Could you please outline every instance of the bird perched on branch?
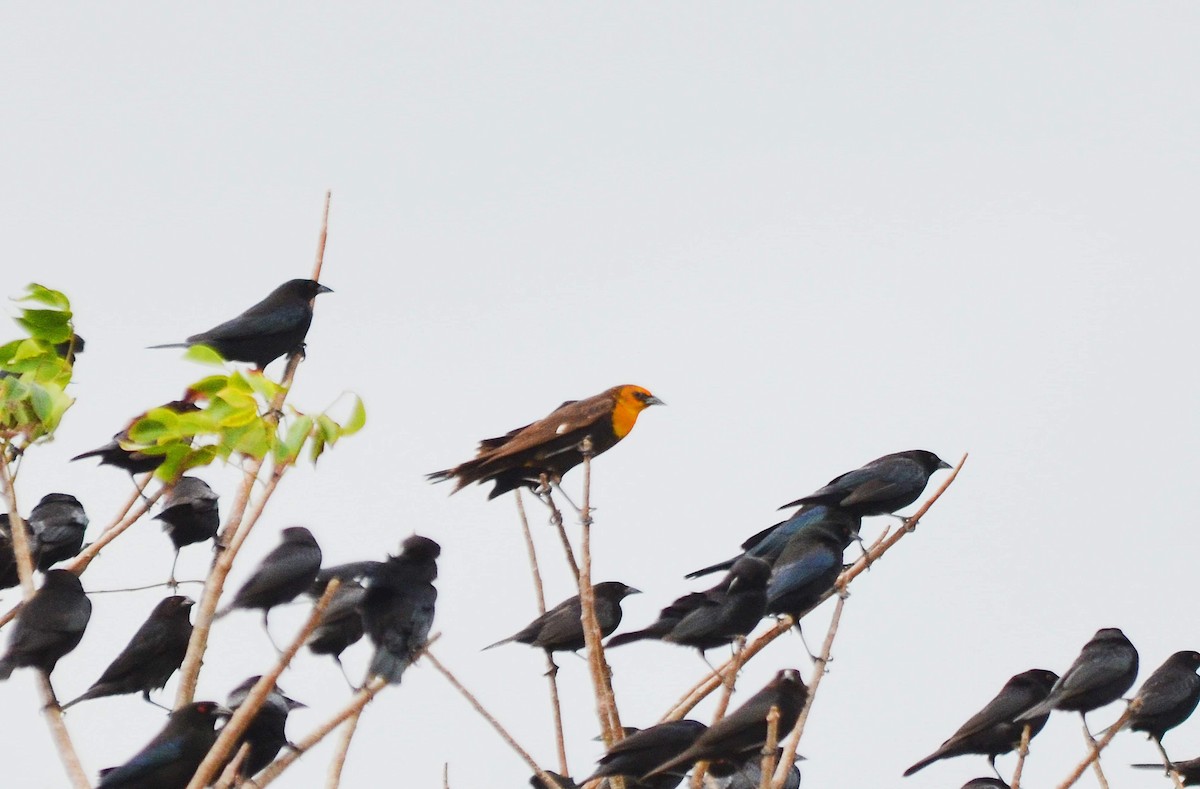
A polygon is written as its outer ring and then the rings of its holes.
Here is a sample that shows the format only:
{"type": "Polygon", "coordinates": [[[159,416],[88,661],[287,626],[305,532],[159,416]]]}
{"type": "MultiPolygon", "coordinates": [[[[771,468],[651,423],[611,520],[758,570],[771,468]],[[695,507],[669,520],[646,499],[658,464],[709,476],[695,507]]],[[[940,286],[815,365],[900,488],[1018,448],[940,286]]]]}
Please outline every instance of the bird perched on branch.
{"type": "MultiPolygon", "coordinates": [[[[133,419],[105,445],[72,457],[72,461],[98,456],[101,465],[110,465],[124,470],[131,475],[153,472],[166,461],[166,455],[147,454],[136,449],[126,449],[124,445],[130,444],[130,430],[139,421],[151,414],[154,408],[133,419]]],[[[198,393],[188,392],[183,399],[167,403],[159,407],[180,414],[197,411],[201,409],[194,401],[198,393]]]]}
{"type": "Polygon", "coordinates": [[[214,538],[219,528],[218,496],[207,483],[196,477],[184,476],[177,480],[164,494],[162,508],[154,518],[163,522],[163,529],[174,545],[175,553],[169,583],[174,584],[175,570],[180,550],[184,546],[214,538]]]}
{"type": "MultiPolygon", "coordinates": [[[[581,623],[582,605],[580,597],[576,595],[560,603],[540,616],[514,635],[486,646],[484,650],[512,642],[519,642],[543,649],[548,653],[559,651],[577,651],[585,647],[585,634],[581,623]]],[[[592,586],[595,612],[602,636],[608,636],[619,626],[623,614],[620,602],[629,595],[641,592],[621,582],[603,582],[592,586]]]]}
{"type": "MultiPolygon", "coordinates": [[[[10,518],[7,513],[0,513],[0,589],[12,588],[20,583],[10,518]]],[[[30,553],[34,568],[36,568],[40,547],[35,533],[27,520],[24,520],[24,530],[29,542],[30,553]]]]}
{"type": "MultiPolygon", "coordinates": [[[[818,525],[844,524],[844,530],[852,535],[858,535],[861,525],[861,517],[846,512],[836,507],[824,505],[811,505],[801,509],[790,518],[752,536],[742,543],[743,555],[760,558],[773,565],[792,537],[811,526],[818,525]]],[[[695,578],[732,567],[739,557],[735,557],[687,574],[685,578],[695,578]]],[[[843,526],[838,526],[838,530],[843,530],[843,526]]]]}
{"type": "Polygon", "coordinates": [[[1018,716],[1045,700],[1058,677],[1054,672],[1040,669],[1032,669],[1011,677],[994,698],[964,724],[933,753],[907,769],[903,776],[909,776],[938,760],[966,754],[984,754],[995,770],[995,756],[1011,752],[1019,746],[1025,725],[1030,725],[1030,737],[1036,736],[1046,724],[1049,713],[1044,713],[1027,721],[1015,722],[1018,716]]]}
{"type": "Polygon", "coordinates": [[[428,538],[414,535],[403,540],[401,554],[390,558],[371,571],[361,606],[364,628],[376,649],[369,668],[370,675],[382,677],[392,684],[400,683],[403,675],[424,648],[428,639],[435,613],[437,591],[433,584],[438,572],[436,563],[441,551],[440,544],[428,538]]]}
{"type": "Polygon", "coordinates": [[[265,298],[236,317],[206,331],[190,336],[184,342],[150,346],[155,349],[185,347],[202,344],[212,348],[226,360],[252,363],[260,370],[282,355],[301,351],[313,317],[312,301],[319,294],[333,292],[330,288],[308,279],[293,279],[277,287],[265,298]]]}
{"type": "Polygon", "coordinates": [[[1131,687],[1137,675],[1139,659],[1137,650],[1119,628],[1104,628],[1097,631],[1068,669],[1053,686],[1045,700],[1023,713],[1016,719],[1018,723],[1037,718],[1054,710],[1070,710],[1079,712],[1086,727],[1086,713],[1115,701],[1131,687]]]}
{"type": "Polygon", "coordinates": [[[216,617],[222,617],[235,609],[261,609],[263,613],[263,624],[269,636],[269,611],[274,607],[289,602],[310,587],[320,568],[322,553],[317,542],[309,530],[303,527],[290,527],[282,530],[281,543],[263,558],[257,568],[237,592],[232,600],[216,617]]]}
{"type": "MultiPolygon", "coordinates": [[[[361,639],[365,632],[361,607],[366,594],[365,588],[356,581],[348,580],[341,583],[305,644],[313,654],[330,655],[345,677],[345,671],[340,656],[344,650],[361,639]]],[[[348,684],[354,685],[347,676],[348,684]]]]}
{"type": "Polygon", "coordinates": [[[1133,713],[1126,725],[1131,730],[1144,732],[1156,742],[1164,758],[1169,761],[1161,741],[1166,732],[1178,726],[1191,716],[1200,701],[1200,676],[1196,673],[1200,665],[1200,652],[1188,650],[1174,653],[1145,680],[1135,697],[1141,704],[1133,713]]]}
{"type": "Polygon", "coordinates": [[[598,769],[588,778],[583,780],[584,785],[596,779],[612,776],[626,776],[626,785],[648,789],[672,789],[682,781],[690,765],[682,765],[678,769],[663,773],[648,782],[636,781],[637,777],[683,752],[694,744],[696,740],[707,728],[706,724],[693,720],[685,719],[662,723],[640,730],[634,729],[622,740],[614,744],[598,761],[598,769]]]}
{"type": "Polygon", "coordinates": [[[864,516],[891,514],[914,501],[922,494],[932,474],[941,469],[950,469],[950,465],[931,452],[923,450],[910,450],[880,457],[855,470],[840,475],[818,490],[784,505],[780,509],[803,505],[822,504],[837,506],[853,515],[864,516]]]}
{"type": "Polygon", "coordinates": [[[641,781],[705,760],[739,761],[761,749],[767,741],[769,723],[767,719],[772,708],[778,709],[777,734],[780,739],[785,738],[797,721],[808,697],[808,690],[796,669],[786,669],[779,672],[771,681],[736,710],[704,731],[689,748],[644,774],[641,781]]]}
{"type": "Polygon", "coordinates": [[[27,521],[37,538],[39,549],[36,559],[37,569],[45,571],[58,562],[72,558],[78,554],[82,547],[86,528],[89,520],[81,503],[72,495],[61,493],[51,493],[44,496],[33,509],[27,521]]]}
{"type": "Polygon", "coordinates": [[[656,639],[698,649],[701,653],[714,647],[732,643],[737,637],[747,635],[765,614],[766,586],[771,570],[766,561],[751,557],[741,557],[735,562],[726,578],[718,586],[703,592],[695,592],[679,598],[662,610],[657,620],[645,629],[616,635],[605,646],[610,648],[646,639],[656,639]]]}
{"type": "Polygon", "coordinates": [[[642,410],[653,405],[661,405],[662,401],[640,386],[624,385],[611,388],[600,394],[581,400],[565,402],[543,419],[513,430],[502,436],[481,441],[475,458],[451,468],[429,474],[428,479],[435,482],[456,478],[455,492],[473,482],[495,482],[489,500],[519,487],[538,487],[543,475],[552,483],[558,482],[566,472],[583,462],[582,441],[591,438],[591,455],[604,453],[629,434],[642,410]]]}
{"type": "Polygon", "coordinates": [[[179,669],[185,657],[192,630],[189,617],[194,601],[184,596],[170,596],[159,602],[125,647],[85,693],[61,707],[65,709],[81,701],[102,697],[140,692],[145,700],[151,703],[150,692],[163,687],[174,672],[179,669]]]}
{"type": "Polygon", "coordinates": [[[97,789],[186,789],[187,785],[217,738],[215,727],[218,721],[231,715],[230,710],[211,701],[201,701],[180,708],[170,713],[166,726],[140,751],[122,766],[102,770],[97,789]]]}
{"type": "MultiPolygon", "coordinates": [[[[239,777],[248,778],[265,768],[288,742],[285,729],[288,716],[292,710],[304,708],[308,705],[287,697],[277,686],[273,687],[237,742],[230,750],[228,759],[232,760],[243,743],[250,743],[250,748],[238,771],[239,777]]],[[[245,702],[254,686],[263,677],[256,675],[246,679],[229,694],[226,704],[232,712],[236,712],[245,702]]]]}
{"type": "Polygon", "coordinates": [[[58,661],[77,646],[82,638],[91,616],[92,606],[77,576],[67,570],[53,569],[45,574],[43,584],[28,600],[18,613],[5,654],[0,661],[0,680],[8,679],[14,669],[20,667],[35,667],[48,675],[52,673],[58,661]]]}
{"type": "MultiPolygon", "coordinates": [[[[710,763],[709,772],[719,789],[759,789],[762,782],[762,754],[757,753],[749,755],[741,764],[723,762],[710,763]]],[[[799,789],[801,782],[801,776],[798,763],[806,758],[798,754],[787,773],[782,789],[799,789]]],[[[783,757],[783,748],[776,750],[776,765],[783,757]]]]}
{"type": "Polygon", "coordinates": [[[843,556],[854,535],[849,529],[849,522],[845,520],[823,520],[800,530],[791,537],[775,561],[766,591],[766,612],[772,614],[789,614],[796,618],[799,627],[799,619],[821,600],[822,596],[833,588],[843,568],[843,556]]]}

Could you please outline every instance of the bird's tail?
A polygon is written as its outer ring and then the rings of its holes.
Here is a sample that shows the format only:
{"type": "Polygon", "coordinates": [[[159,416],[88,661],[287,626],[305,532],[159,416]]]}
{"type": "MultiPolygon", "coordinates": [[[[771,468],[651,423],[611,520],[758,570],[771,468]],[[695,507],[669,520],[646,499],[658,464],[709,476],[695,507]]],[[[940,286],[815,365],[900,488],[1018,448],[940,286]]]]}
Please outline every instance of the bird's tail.
{"type": "Polygon", "coordinates": [[[717,572],[730,569],[737,560],[734,558],[697,570],[685,575],[685,578],[692,579],[717,572]]]}
{"type": "Polygon", "coordinates": [[[184,348],[189,347],[189,343],[180,342],[176,343],[163,344],[152,346],[147,346],[147,349],[156,349],[179,348],[184,348]]]}
{"type": "Polygon", "coordinates": [[[1054,705],[1057,699],[1049,698],[1024,712],[1014,720],[1018,723],[1030,720],[1049,713],[1054,709],[1054,705]]]}
{"type": "Polygon", "coordinates": [[[89,690],[80,696],[72,700],[60,705],[60,709],[64,711],[70,707],[82,701],[90,699],[95,697],[92,693],[93,688],[89,690]]]}
{"type": "Polygon", "coordinates": [[[904,778],[912,775],[936,761],[942,758],[944,754],[940,749],[932,754],[914,764],[903,773],[904,778]]]}
{"type": "Polygon", "coordinates": [[[507,643],[509,643],[515,640],[515,636],[510,636],[510,637],[503,639],[488,645],[482,648],[481,651],[485,651],[507,643]]]}
{"type": "Polygon", "coordinates": [[[411,658],[407,655],[397,655],[386,649],[378,648],[375,653],[370,666],[370,675],[384,678],[390,684],[400,684],[403,674],[412,663],[411,658]]]}
{"type": "Polygon", "coordinates": [[[10,676],[15,667],[11,660],[7,658],[0,661],[0,681],[7,680],[10,676]]]}
{"type": "Polygon", "coordinates": [[[659,635],[650,629],[642,629],[644,630],[635,631],[616,635],[610,638],[605,645],[605,648],[611,648],[643,640],[656,638],[659,635]]]}
{"type": "Polygon", "coordinates": [[[105,447],[101,447],[82,453],[70,458],[70,461],[74,461],[102,455],[110,448],[106,446],[105,447]]]}

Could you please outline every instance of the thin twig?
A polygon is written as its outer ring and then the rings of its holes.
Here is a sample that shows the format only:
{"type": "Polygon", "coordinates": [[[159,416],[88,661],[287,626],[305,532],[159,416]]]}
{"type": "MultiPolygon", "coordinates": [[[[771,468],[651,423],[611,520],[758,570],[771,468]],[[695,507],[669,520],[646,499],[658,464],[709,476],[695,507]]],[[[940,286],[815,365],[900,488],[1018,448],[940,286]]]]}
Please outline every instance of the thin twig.
{"type": "MultiPolygon", "coordinates": [[[[734,654],[728,671],[721,677],[723,689],[714,712],[710,726],[715,724],[725,716],[735,688],[738,673],[744,663],[742,656],[745,652],[746,640],[745,636],[739,636],[736,641],[734,654]]],[[[701,789],[704,785],[708,767],[708,762],[701,762],[694,768],[691,784],[691,789],[701,789]]]]}
{"type": "Polygon", "coordinates": [[[562,543],[567,562],[578,585],[580,574],[579,565],[569,538],[566,532],[562,512],[553,501],[552,490],[547,476],[543,474],[541,486],[534,492],[550,511],[550,522],[556,529],[562,543]]]}
{"type": "Polygon", "coordinates": [[[1141,705],[1140,699],[1129,704],[1118,720],[1109,728],[1098,743],[1093,740],[1088,755],[1056,789],[1067,789],[1076,783],[1089,766],[1098,761],[1100,754],[1127,722],[1141,705]]]}
{"type": "Polygon", "coordinates": [[[1098,783],[1102,789],[1110,789],[1100,761],[1096,742],[1085,722],[1082,723],[1085,739],[1089,744],[1092,749],[1096,750],[1096,757],[1091,766],[1096,775],[1098,783]]]}
{"type": "Polygon", "coordinates": [[[309,618],[291,643],[284,651],[274,667],[260,678],[251,689],[245,700],[222,729],[216,741],[203,760],[186,789],[203,789],[215,774],[237,740],[244,732],[274,687],[277,680],[314,630],[340,584],[336,578],[329,582],[324,593],[314,606],[309,618]]]}
{"type": "MultiPolygon", "coordinates": [[[[823,594],[809,610],[816,608],[835,593],[834,589],[845,587],[894,546],[905,535],[915,530],[919,521],[955,480],[969,456],[965,453],[952,471],[930,498],[911,516],[907,518],[906,526],[891,534],[886,533],[873,543],[863,556],[841,574],[834,588],[823,594]]],[[[663,716],[662,721],[680,719],[718,687],[722,684],[718,675],[729,669],[730,661],[718,667],[715,674],[706,675],[684,694],[682,698],[663,716]]],[[[796,620],[789,616],[783,616],[773,628],[765,632],[747,645],[747,661],[774,640],[789,630],[796,620]]]]}
{"type": "Polygon", "coordinates": [[[1020,783],[1023,771],[1024,764],[1029,752],[1030,741],[1032,734],[1031,724],[1027,723],[1023,728],[1017,755],[1017,761],[1015,766],[1010,784],[1010,789],[1020,789],[1020,783]]]}
{"type": "MultiPolygon", "coordinates": [[[[565,745],[565,739],[561,705],[557,682],[558,667],[550,652],[546,652],[547,671],[546,675],[548,680],[560,775],[570,775],[565,745]]],[[[546,604],[543,583],[534,542],[523,502],[522,491],[518,488],[514,493],[523,535],[530,564],[539,616],[546,614],[546,604]]]]}
{"type": "Polygon", "coordinates": [[[515,739],[507,730],[451,672],[427,649],[425,654],[431,664],[442,675],[493,728],[501,737],[533,771],[542,782],[548,787],[557,785],[547,772],[538,765],[527,751],[519,745],[515,739]]]}
{"type": "Polygon", "coordinates": [[[350,716],[343,725],[343,732],[334,755],[331,760],[325,789],[338,789],[350,745],[361,717],[362,709],[350,716]]]}
{"type": "Polygon", "coordinates": [[[150,511],[154,503],[158,501],[163,492],[161,488],[147,498],[143,496],[144,489],[153,478],[148,474],[134,494],[134,501],[139,503],[135,506],[126,508],[122,515],[102,531],[99,538],[87,546],[69,562],[61,566],[77,575],[82,574],[101,550],[118,537],[150,511]]]}
{"type": "Polygon", "coordinates": [[[173,587],[185,584],[198,584],[202,585],[206,582],[202,579],[191,579],[187,580],[178,580],[173,583],[169,582],[161,582],[142,586],[112,589],[92,590],[87,591],[88,596],[100,594],[119,593],[140,591],[164,587],[173,587]]]}
{"type": "Polygon", "coordinates": [[[603,636],[596,614],[594,593],[592,585],[590,535],[593,522],[590,504],[592,441],[591,437],[585,437],[581,443],[583,459],[583,484],[582,501],[579,515],[581,527],[581,565],[579,579],[579,589],[581,605],[581,621],[596,700],[598,714],[605,745],[610,748],[624,737],[611,680],[611,669],[605,657],[603,646],[603,636]]]}
{"type": "Polygon", "coordinates": [[[450,789],[449,778],[449,769],[448,762],[443,764],[443,789],[450,789]]]}
{"type": "Polygon", "coordinates": [[[805,705],[786,741],[783,753],[774,775],[771,786],[775,789],[781,789],[785,786],[788,774],[795,761],[797,750],[818,691],[822,681],[827,672],[833,643],[836,637],[847,597],[842,589],[838,597],[826,636],[819,656],[814,667],[816,671],[808,689],[808,693],[805,705]]]}
{"type": "Polygon", "coordinates": [[[779,707],[773,705],[770,709],[767,716],[767,736],[761,752],[762,756],[760,789],[771,789],[771,778],[775,769],[776,750],[778,746],[778,726],[780,715],[779,707]]]}
{"type": "MultiPolygon", "coordinates": [[[[0,477],[8,511],[12,542],[23,598],[27,602],[35,593],[32,576],[33,570],[33,558],[24,520],[20,516],[13,472],[6,452],[0,452],[0,477]]],[[[48,727],[63,766],[73,786],[77,789],[90,789],[90,783],[80,761],[63,719],[62,712],[47,673],[38,670],[39,686],[48,727]]]]}
{"type": "MultiPolygon", "coordinates": [[[[218,548],[207,577],[204,590],[196,610],[192,635],[185,658],[180,670],[180,680],[176,697],[176,708],[192,702],[207,646],[209,635],[225,582],[240,548],[252,529],[290,463],[276,464],[265,488],[250,517],[246,518],[247,509],[251,502],[253,491],[265,462],[261,459],[252,458],[249,462],[232,508],[216,540],[218,548]]],[[[276,427],[303,353],[295,352],[289,355],[277,393],[270,404],[268,413],[262,418],[269,426],[276,427]]],[[[327,237],[330,194],[327,190],[312,279],[319,280],[327,237]]]]}
{"type": "Polygon", "coordinates": [[[251,744],[248,740],[242,743],[234,757],[226,766],[223,770],[219,779],[215,786],[215,789],[228,789],[235,785],[241,765],[249,753],[251,744]]]}

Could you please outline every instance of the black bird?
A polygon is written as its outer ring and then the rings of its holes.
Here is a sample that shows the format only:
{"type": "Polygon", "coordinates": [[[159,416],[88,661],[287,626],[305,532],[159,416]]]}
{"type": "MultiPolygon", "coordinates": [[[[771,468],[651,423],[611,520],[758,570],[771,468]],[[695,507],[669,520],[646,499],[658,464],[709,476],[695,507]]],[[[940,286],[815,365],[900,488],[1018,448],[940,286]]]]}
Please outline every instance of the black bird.
{"type": "MultiPolygon", "coordinates": [[[[12,541],[12,533],[10,519],[8,513],[0,513],[0,589],[12,588],[19,584],[19,579],[14,545],[12,541]]],[[[27,521],[25,521],[25,531],[29,544],[32,561],[35,568],[40,551],[40,547],[36,535],[27,521]]]]}
{"type": "Polygon", "coordinates": [[[310,531],[303,527],[290,527],[282,530],[280,544],[263,558],[259,565],[238,591],[231,602],[217,616],[224,616],[234,609],[261,609],[263,613],[263,623],[269,635],[269,613],[271,608],[291,601],[311,586],[319,570],[322,556],[321,550],[310,531]]]}
{"type": "MultiPolygon", "coordinates": [[[[1170,769],[1179,774],[1184,786],[1200,786],[1200,757],[1188,760],[1170,762],[1170,769]]],[[[1130,766],[1134,768],[1164,770],[1164,765],[1160,763],[1138,763],[1130,766]]]]}
{"type": "Polygon", "coordinates": [[[914,501],[922,494],[932,474],[938,470],[952,467],[933,453],[923,450],[910,450],[880,457],[855,470],[840,475],[818,490],[784,505],[780,509],[809,504],[825,504],[837,506],[855,515],[864,516],[891,514],[914,501]]]}
{"type": "Polygon", "coordinates": [[[203,344],[217,351],[226,361],[252,362],[260,371],[278,357],[302,350],[305,338],[313,317],[312,301],[318,294],[332,292],[330,288],[308,279],[294,279],[280,285],[265,298],[236,317],[206,331],[188,337],[185,342],[151,346],[153,348],[175,348],[203,344]]]}
{"type": "Polygon", "coordinates": [[[1068,669],[1054,685],[1046,699],[1017,717],[1018,722],[1032,720],[1057,709],[1078,711],[1086,724],[1086,713],[1115,701],[1132,686],[1138,672],[1138,654],[1136,649],[1119,628],[1105,628],[1099,630],[1082,649],[1080,654],[1068,669]]]}
{"type": "Polygon", "coordinates": [[[79,644],[91,616],[92,604],[84,592],[77,576],[67,570],[53,569],[45,574],[43,584],[28,600],[17,615],[6,653],[0,661],[0,680],[8,679],[14,669],[20,667],[35,667],[49,675],[59,660],[79,644]]]}
{"type": "Polygon", "coordinates": [[[1194,712],[1200,699],[1200,676],[1196,673],[1200,665],[1200,652],[1188,650],[1174,653],[1144,681],[1135,698],[1142,704],[1132,715],[1126,725],[1131,730],[1144,732],[1155,741],[1166,763],[1170,761],[1161,742],[1166,732],[1181,724],[1194,712]]]}
{"type": "Polygon", "coordinates": [[[961,789],[1010,789],[1009,784],[998,778],[994,777],[978,777],[970,780],[961,787],[961,789]]]}
{"type": "MultiPolygon", "coordinates": [[[[154,408],[133,419],[105,445],[72,457],[71,461],[94,457],[100,458],[100,465],[110,465],[125,471],[132,476],[154,471],[165,462],[166,456],[161,454],[147,454],[135,449],[126,449],[121,445],[130,443],[129,431],[138,421],[152,414],[154,408]]],[[[193,400],[196,394],[188,393],[185,398],[164,404],[159,407],[181,414],[201,410],[193,400]]]]}
{"type": "MultiPolygon", "coordinates": [[[[308,706],[286,696],[277,686],[273,686],[263,703],[253,717],[242,736],[230,751],[230,761],[245,742],[250,744],[249,750],[238,771],[238,775],[245,778],[252,776],[265,768],[288,742],[285,731],[288,715],[293,710],[308,706]]],[[[232,712],[236,712],[247,699],[252,688],[262,678],[258,675],[247,678],[230,693],[226,703],[232,712]]]]}
{"type": "Polygon", "coordinates": [[[631,789],[642,787],[646,789],[671,789],[681,783],[691,764],[680,766],[646,781],[635,780],[662,763],[677,756],[693,745],[699,736],[707,730],[707,726],[701,722],[685,719],[662,723],[640,730],[635,730],[622,740],[614,744],[598,761],[599,767],[584,783],[600,778],[612,776],[627,776],[626,785],[631,789]]]}
{"type": "MultiPolygon", "coordinates": [[[[585,637],[581,622],[582,608],[580,597],[576,595],[560,603],[537,618],[516,634],[486,646],[485,650],[511,642],[518,642],[541,648],[549,653],[559,651],[577,651],[585,647],[585,637]]],[[[609,636],[620,624],[623,614],[620,603],[628,595],[640,592],[624,583],[611,581],[594,584],[593,589],[596,616],[603,636],[609,636]]]]}
{"type": "Polygon", "coordinates": [[[580,789],[579,785],[573,781],[570,777],[561,775],[552,771],[545,771],[546,775],[550,777],[553,783],[549,785],[537,775],[532,776],[529,782],[534,789],[580,789]]]}
{"type": "Polygon", "coordinates": [[[196,477],[182,476],[165,493],[161,510],[154,518],[163,521],[163,529],[175,547],[175,554],[169,583],[174,586],[174,575],[180,549],[185,546],[214,538],[219,528],[218,496],[207,483],[196,477]]]}
{"type": "MultiPolygon", "coordinates": [[[[846,531],[854,535],[860,533],[861,517],[846,512],[836,507],[824,505],[812,505],[800,509],[790,518],[755,534],[742,543],[743,555],[764,559],[769,564],[774,564],[792,537],[807,527],[818,524],[832,525],[843,524],[846,531]]],[[[686,578],[695,578],[732,567],[738,556],[687,574],[686,578]]],[[[843,526],[837,525],[839,532],[843,526]]]]}
{"type": "Polygon", "coordinates": [[[823,595],[833,588],[843,568],[843,556],[854,535],[848,530],[848,522],[842,518],[815,523],[795,533],[775,561],[766,591],[766,612],[770,614],[790,614],[798,620],[820,601],[823,595]]]}
{"type": "MultiPolygon", "coordinates": [[[[714,763],[709,766],[709,772],[720,789],[759,789],[762,781],[762,754],[754,753],[739,764],[729,763],[714,763]]],[[[784,782],[783,789],[799,789],[801,780],[798,762],[806,758],[797,754],[784,782]]],[[[776,762],[783,757],[783,748],[777,749],[776,762]]]]}
{"type": "Polygon", "coordinates": [[[44,496],[33,509],[27,521],[30,527],[37,536],[40,548],[37,560],[38,569],[44,571],[56,563],[76,556],[82,548],[85,531],[89,521],[82,505],[74,496],[62,493],[51,493],[44,496]]]}
{"type": "Polygon", "coordinates": [[[437,576],[436,561],[442,549],[434,540],[415,535],[405,539],[399,556],[390,557],[373,572],[369,579],[361,607],[365,629],[376,649],[369,669],[370,675],[384,677],[389,683],[398,684],[405,672],[426,644],[434,617],[437,595],[433,582],[437,576]]]}
{"type": "Polygon", "coordinates": [[[231,715],[230,710],[211,701],[200,701],[170,712],[167,724],[146,746],[122,766],[101,770],[98,789],[184,789],[218,737],[214,727],[218,721],[231,715]]]}
{"type": "Polygon", "coordinates": [[[372,560],[367,560],[341,564],[323,568],[319,571],[313,584],[308,593],[318,600],[323,594],[330,581],[336,578],[345,586],[350,582],[360,583],[369,578],[383,566],[384,562],[372,560]]]}
{"type": "Polygon", "coordinates": [[[768,729],[767,717],[772,707],[778,708],[777,732],[779,737],[786,737],[798,719],[807,699],[808,690],[796,669],[783,669],[767,685],[732,713],[711,726],[697,738],[694,744],[679,755],[661,764],[642,776],[642,780],[673,771],[680,767],[688,767],[697,761],[708,760],[740,761],[763,747],[767,739],[768,729]]]}
{"type": "Polygon", "coordinates": [[[145,700],[151,703],[150,692],[163,687],[174,672],[179,669],[185,657],[192,630],[189,614],[194,601],[184,596],[170,596],[159,602],[125,647],[85,693],[64,705],[65,709],[81,701],[102,697],[140,692],[145,700]]]}
{"type": "Polygon", "coordinates": [[[714,647],[730,643],[738,637],[747,635],[763,616],[766,602],[765,586],[770,575],[770,566],[760,558],[741,557],[734,564],[728,575],[721,584],[704,592],[692,593],[679,598],[661,611],[658,619],[645,629],[617,635],[609,640],[607,647],[613,647],[645,639],[656,639],[695,648],[703,652],[714,647]]]}
{"type": "MultiPolygon", "coordinates": [[[[345,675],[345,671],[340,658],[341,653],[347,648],[361,639],[365,632],[361,607],[366,594],[365,588],[356,581],[350,580],[341,583],[306,643],[311,653],[319,655],[330,655],[345,675]]],[[[347,676],[347,683],[353,684],[347,676]]]]}
{"type": "Polygon", "coordinates": [[[1011,677],[994,698],[964,724],[933,753],[907,769],[903,776],[909,776],[938,760],[966,754],[986,754],[994,771],[996,756],[1008,753],[1019,747],[1024,727],[1029,724],[1031,738],[1039,733],[1048,721],[1048,712],[1021,723],[1016,723],[1016,718],[1045,699],[1059,676],[1053,672],[1040,669],[1032,669],[1011,677]]]}

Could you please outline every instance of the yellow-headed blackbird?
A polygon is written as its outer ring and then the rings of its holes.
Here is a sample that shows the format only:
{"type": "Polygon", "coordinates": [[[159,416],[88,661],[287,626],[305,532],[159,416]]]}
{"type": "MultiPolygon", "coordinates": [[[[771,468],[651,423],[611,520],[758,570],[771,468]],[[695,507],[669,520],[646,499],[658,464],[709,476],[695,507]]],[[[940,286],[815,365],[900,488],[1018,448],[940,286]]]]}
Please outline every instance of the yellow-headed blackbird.
{"type": "Polygon", "coordinates": [[[569,470],[582,462],[581,442],[590,436],[593,456],[611,448],[631,431],[641,411],[662,401],[640,386],[620,385],[583,400],[565,402],[543,419],[513,430],[502,436],[481,441],[476,457],[453,468],[428,474],[428,479],[437,482],[453,478],[457,480],[455,492],[470,483],[491,481],[495,484],[489,495],[489,500],[518,487],[538,485],[543,474],[556,483],[569,470]]]}

